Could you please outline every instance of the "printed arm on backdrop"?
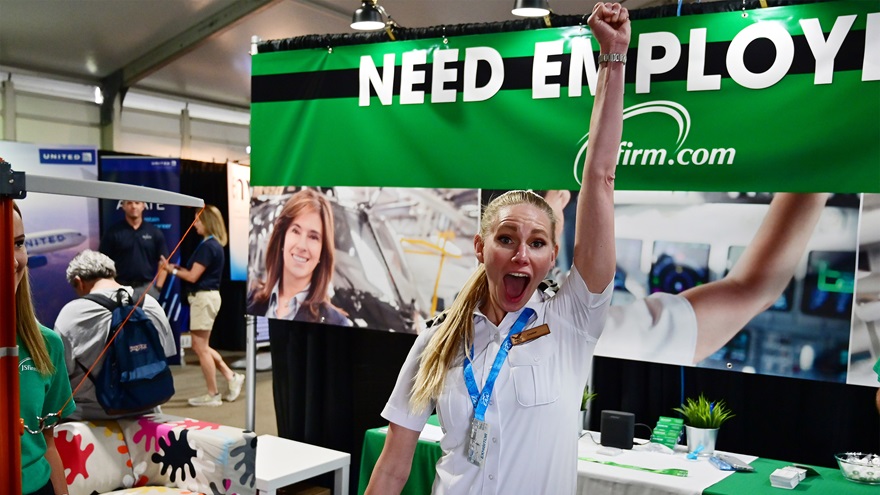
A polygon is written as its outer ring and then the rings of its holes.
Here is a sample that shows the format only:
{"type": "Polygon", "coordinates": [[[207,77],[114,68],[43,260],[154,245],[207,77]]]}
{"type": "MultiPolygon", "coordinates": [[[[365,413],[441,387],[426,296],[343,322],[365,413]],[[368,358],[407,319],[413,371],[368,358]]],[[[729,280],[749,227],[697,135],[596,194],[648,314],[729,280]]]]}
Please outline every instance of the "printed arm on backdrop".
{"type": "MultiPolygon", "coordinates": [[[[694,363],[701,361],[722,347],[754,317],[771,306],[779,297],[793,276],[823,209],[829,195],[824,193],[809,194],[779,193],[773,198],[767,213],[756,234],[729,274],[720,280],[689,289],[680,294],[690,302],[696,316],[698,332],[694,363]]],[[[653,313],[659,312],[659,308],[651,308],[653,313]]],[[[649,306],[655,302],[648,298],[649,306]]]]}
{"type": "Polygon", "coordinates": [[[561,243],[563,239],[564,224],[565,220],[564,215],[564,209],[570,201],[571,197],[571,192],[567,190],[548,190],[544,196],[545,201],[550,205],[556,217],[556,223],[555,238],[557,244],[561,243]]]}
{"type": "MultiPolygon", "coordinates": [[[[600,65],[598,80],[589,127],[589,143],[586,154],[581,186],[577,206],[573,264],[592,293],[601,293],[613,279],[615,271],[614,206],[613,201],[615,170],[622,133],[623,117],[624,64],[619,62],[607,62],[600,65]]],[[[591,32],[600,45],[600,54],[627,54],[631,34],[628,11],[618,4],[596,3],[588,22],[591,32]]]]}

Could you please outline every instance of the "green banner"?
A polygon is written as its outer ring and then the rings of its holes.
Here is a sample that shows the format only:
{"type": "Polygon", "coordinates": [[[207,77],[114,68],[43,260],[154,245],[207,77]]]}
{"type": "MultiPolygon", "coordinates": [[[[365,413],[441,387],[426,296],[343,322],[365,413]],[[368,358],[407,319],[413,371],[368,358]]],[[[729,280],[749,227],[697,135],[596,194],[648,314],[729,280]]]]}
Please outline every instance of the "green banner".
{"type": "MultiPolygon", "coordinates": [[[[598,47],[586,27],[573,27],[268,53],[253,56],[251,144],[252,185],[260,186],[389,186],[402,187],[576,189],[588,133],[598,47]]],[[[636,21],[628,57],[624,128],[617,170],[617,188],[627,190],[880,192],[880,3],[873,1],[844,1],[636,21]]]]}

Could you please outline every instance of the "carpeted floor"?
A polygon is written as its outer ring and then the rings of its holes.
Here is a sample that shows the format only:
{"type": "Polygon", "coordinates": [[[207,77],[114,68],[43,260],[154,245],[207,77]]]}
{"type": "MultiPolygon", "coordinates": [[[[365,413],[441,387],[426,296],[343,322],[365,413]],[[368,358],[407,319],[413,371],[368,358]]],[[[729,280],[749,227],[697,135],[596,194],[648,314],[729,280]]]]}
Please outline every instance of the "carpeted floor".
{"type": "MultiPolygon", "coordinates": [[[[170,401],[161,407],[164,413],[212,422],[246,429],[247,393],[248,382],[246,382],[240,397],[232,403],[224,402],[220,407],[193,407],[188,405],[187,399],[206,393],[205,381],[197,358],[190,351],[184,356],[185,365],[172,365],[176,392],[170,401]]],[[[255,389],[254,430],[257,434],[265,434],[278,435],[273,402],[271,370],[256,372],[255,389]]],[[[244,352],[239,353],[220,351],[229,366],[238,361],[244,362],[244,352]]],[[[226,380],[218,373],[218,384],[221,393],[226,393],[226,380]]],[[[234,371],[244,374],[245,369],[234,369],[234,371]]]]}

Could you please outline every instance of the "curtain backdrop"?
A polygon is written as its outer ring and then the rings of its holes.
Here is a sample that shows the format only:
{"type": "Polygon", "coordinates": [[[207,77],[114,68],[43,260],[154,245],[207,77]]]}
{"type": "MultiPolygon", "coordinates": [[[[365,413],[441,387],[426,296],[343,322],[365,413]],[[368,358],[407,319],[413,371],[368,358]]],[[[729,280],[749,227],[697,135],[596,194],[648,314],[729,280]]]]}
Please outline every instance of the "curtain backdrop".
{"type": "MultiPolygon", "coordinates": [[[[398,371],[415,339],[416,335],[376,331],[368,329],[269,319],[269,323],[273,371],[273,388],[278,436],[351,453],[350,483],[351,493],[356,493],[364,431],[386,424],[379,415],[396,381],[398,371]]],[[[323,486],[332,486],[332,481],[322,481],[323,486]]]]}

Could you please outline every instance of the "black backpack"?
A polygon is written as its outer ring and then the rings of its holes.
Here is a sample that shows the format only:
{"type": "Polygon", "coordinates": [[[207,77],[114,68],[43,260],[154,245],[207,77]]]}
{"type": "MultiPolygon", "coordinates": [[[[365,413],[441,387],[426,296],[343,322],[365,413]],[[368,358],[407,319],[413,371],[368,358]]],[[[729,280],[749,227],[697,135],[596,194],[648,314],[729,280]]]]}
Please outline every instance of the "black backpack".
{"type": "MultiPolygon", "coordinates": [[[[157,329],[141,307],[137,305],[130,317],[104,354],[103,365],[97,376],[88,375],[95,386],[97,400],[108,415],[119,415],[142,412],[167,402],[175,393],[172,373],[167,363],[157,329]]],[[[115,299],[99,294],[88,294],[82,297],[99,304],[112,313],[112,320],[106,341],[108,342],[133,309],[132,297],[123,289],[118,289],[115,299]]],[[[78,363],[81,369],[86,369],[82,364],[78,363]]]]}

